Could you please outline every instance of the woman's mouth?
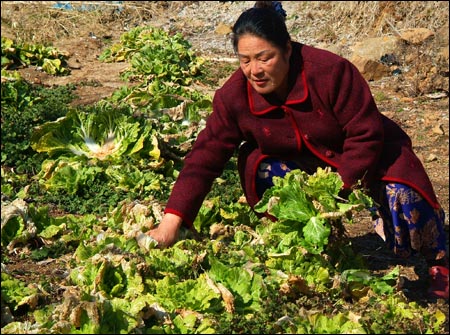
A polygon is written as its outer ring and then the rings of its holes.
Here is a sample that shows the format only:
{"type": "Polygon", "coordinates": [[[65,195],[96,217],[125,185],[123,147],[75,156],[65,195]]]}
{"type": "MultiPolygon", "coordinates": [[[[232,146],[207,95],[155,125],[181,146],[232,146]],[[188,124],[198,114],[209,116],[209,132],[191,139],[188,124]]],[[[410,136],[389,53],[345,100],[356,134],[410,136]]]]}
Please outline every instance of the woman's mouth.
{"type": "Polygon", "coordinates": [[[264,87],[267,82],[267,80],[253,80],[253,81],[256,85],[262,87],[263,85],[264,87]]]}

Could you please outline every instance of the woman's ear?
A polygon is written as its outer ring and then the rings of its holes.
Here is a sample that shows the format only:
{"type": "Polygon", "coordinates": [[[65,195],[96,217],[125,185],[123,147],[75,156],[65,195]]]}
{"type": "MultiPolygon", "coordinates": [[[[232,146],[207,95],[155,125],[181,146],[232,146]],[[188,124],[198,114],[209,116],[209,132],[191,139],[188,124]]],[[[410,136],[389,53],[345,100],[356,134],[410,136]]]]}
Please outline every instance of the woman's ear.
{"type": "Polygon", "coordinates": [[[290,59],[292,52],[292,45],[290,39],[287,43],[286,48],[286,55],[288,60],[290,59]]]}

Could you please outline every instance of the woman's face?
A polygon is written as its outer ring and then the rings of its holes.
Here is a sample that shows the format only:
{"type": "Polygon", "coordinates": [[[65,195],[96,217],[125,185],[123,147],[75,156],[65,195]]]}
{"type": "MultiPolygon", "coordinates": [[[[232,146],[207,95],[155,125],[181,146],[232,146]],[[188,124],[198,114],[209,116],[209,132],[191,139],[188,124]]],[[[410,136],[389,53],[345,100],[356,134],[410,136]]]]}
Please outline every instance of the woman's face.
{"type": "Polygon", "coordinates": [[[247,78],[254,89],[261,94],[276,94],[278,98],[284,100],[287,96],[289,60],[292,50],[290,42],[287,51],[284,52],[280,49],[264,39],[251,35],[247,34],[240,37],[237,46],[237,55],[239,59],[241,68],[247,78]]]}

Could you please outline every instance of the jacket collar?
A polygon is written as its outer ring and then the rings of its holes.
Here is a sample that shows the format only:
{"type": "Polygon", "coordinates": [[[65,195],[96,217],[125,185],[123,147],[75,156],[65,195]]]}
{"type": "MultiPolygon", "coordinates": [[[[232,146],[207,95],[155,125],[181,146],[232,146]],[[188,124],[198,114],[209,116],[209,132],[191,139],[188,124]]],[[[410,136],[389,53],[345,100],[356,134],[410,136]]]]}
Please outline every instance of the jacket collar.
{"type": "MultiPolygon", "coordinates": [[[[290,62],[289,79],[291,89],[283,106],[298,104],[306,101],[308,94],[308,90],[305,73],[302,65],[301,48],[297,47],[292,54],[290,62]]],[[[247,80],[247,85],[248,99],[251,113],[255,115],[260,115],[268,113],[271,111],[280,107],[280,105],[273,105],[260,94],[256,92],[247,80]]]]}

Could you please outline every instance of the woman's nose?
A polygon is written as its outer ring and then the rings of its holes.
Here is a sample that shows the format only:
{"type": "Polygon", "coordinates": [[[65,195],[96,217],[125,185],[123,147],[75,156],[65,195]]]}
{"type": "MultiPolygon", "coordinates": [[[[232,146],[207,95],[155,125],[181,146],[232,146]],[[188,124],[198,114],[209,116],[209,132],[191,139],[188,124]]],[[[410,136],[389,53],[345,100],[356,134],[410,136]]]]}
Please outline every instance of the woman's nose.
{"type": "Polygon", "coordinates": [[[261,73],[262,71],[262,69],[260,65],[257,61],[253,61],[252,63],[251,61],[251,74],[253,75],[257,75],[261,73]]]}

